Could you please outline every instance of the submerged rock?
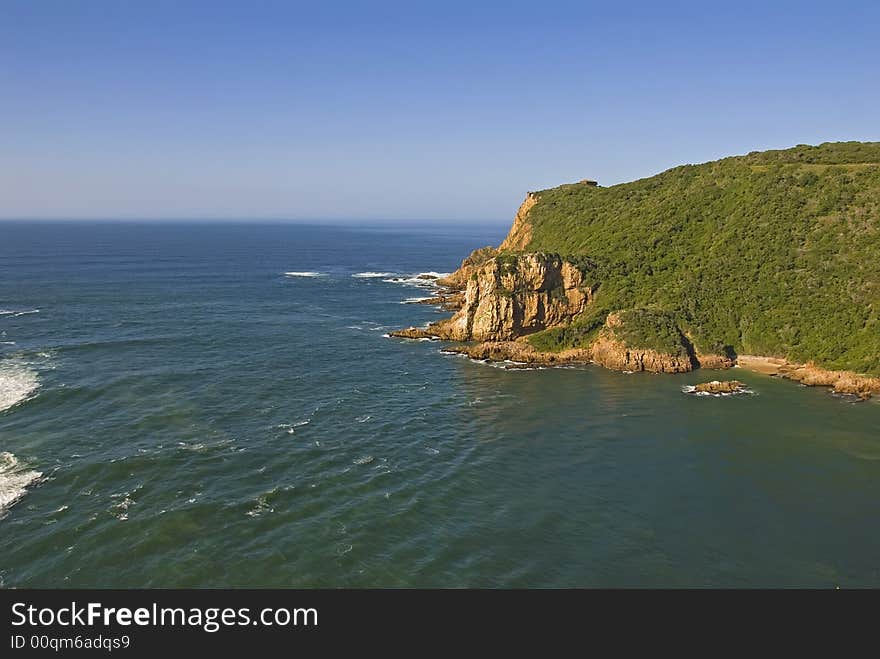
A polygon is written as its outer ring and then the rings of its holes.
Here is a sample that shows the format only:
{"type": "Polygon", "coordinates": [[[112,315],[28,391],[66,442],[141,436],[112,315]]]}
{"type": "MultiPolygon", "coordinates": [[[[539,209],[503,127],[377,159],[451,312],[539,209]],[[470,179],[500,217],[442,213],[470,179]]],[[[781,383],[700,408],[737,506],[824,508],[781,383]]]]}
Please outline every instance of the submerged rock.
{"type": "Polygon", "coordinates": [[[406,304],[415,304],[435,306],[440,306],[443,310],[450,311],[458,311],[462,306],[464,302],[464,295],[461,293],[450,293],[448,294],[442,293],[434,297],[405,301],[406,304]]]}

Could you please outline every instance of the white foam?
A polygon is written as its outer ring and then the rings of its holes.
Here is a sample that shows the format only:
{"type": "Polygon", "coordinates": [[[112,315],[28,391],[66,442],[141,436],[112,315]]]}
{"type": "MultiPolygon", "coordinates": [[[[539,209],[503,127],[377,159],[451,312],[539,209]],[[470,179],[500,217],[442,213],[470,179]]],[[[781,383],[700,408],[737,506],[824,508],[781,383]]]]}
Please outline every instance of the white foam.
{"type": "Polygon", "coordinates": [[[0,364],[0,413],[32,397],[39,386],[37,372],[21,364],[0,364]]]}
{"type": "Polygon", "coordinates": [[[400,302],[402,304],[414,304],[422,302],[433,299],[432,297],[409,297],[400,302]]]}
{"type": "Polygon", "coordinates": [[[363,272],[350,275],[355,278],[382,278],[393,277],[396,273],[384,272],[367,272],[363,272]]]}
{"type": "Polygon", "coordinates": [[[286,430],[287,434],[293,435],[297,431],[294,429],[308,425],[312,419],[305,419],[307,420],[297,421],[292,423],[286,424],[279,424],[277,427],[280,429],[286,430]]]}
{"type": "Polygon", "coordinates": [[[274,489],[266,494],[260,495],[257,499],[253,508],[245,513],[248,517],[259,517],[265,513],[270,513],[274,512],[274,508],[271,507],[268,501],[268,496],[275,493],[277,489],[274,489]]]}
{"type": "Polygon", "coordinates": [[[32,314],[36,314],[40,312],[40,309],[27,310],[23,311],[9,310],[2,309],[4,310],[0,310],[0,316],[11,315],[9,316],[16,317],[32,314]]]}
{"type": "Polygon", "coordinates": [[[707,391],[697,391],[695,385],[686,385],[681,387],[682,392],[696,396],[703,397],[727,397],[747,394],[752,396],[756,393],[752,390],[744,387],[732,392],[721,392],[715,393],[707,391]]]}
{"type": "Polygon", "coordinates": [[[285,272],[284,275],[290,277],[323,277],[327,274],[318,272],[310,271],[292,271],[290,272],[285,272]]]}
{"type": "Polygon", "coordinates": [[[400,275],[381,280],[388,283],[393,283],[397,284],[422,288],[436,288],[437,283],[436,279],[448,276],[451,273],[441,273],[433,272],[423,272],[414,274],[400,275]]]}
{"type": "Polygon", "coordinates": [[[9,509],[25,495],[27,487],[36,481],[42,476],[41,472],[24,469],[13,454],[6,452],[0,452],[0,520],[4,517],[9,509]]]}

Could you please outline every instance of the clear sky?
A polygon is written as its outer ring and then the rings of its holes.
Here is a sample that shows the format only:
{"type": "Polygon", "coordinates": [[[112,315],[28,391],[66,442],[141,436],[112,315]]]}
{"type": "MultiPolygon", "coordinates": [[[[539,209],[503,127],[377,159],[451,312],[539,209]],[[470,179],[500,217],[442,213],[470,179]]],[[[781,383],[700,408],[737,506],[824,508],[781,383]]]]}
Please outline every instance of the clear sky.
{"type": "Polygon", "coordinates": [[[761,149],[827,141],[880,139],[880,1],[725,2],[553,1],[316,2],[210,1],[0,0],[0,218],[218,218],[510,220],[526,191],[589,177],[608,185],[649,175],[675,165],[761,149]]]}

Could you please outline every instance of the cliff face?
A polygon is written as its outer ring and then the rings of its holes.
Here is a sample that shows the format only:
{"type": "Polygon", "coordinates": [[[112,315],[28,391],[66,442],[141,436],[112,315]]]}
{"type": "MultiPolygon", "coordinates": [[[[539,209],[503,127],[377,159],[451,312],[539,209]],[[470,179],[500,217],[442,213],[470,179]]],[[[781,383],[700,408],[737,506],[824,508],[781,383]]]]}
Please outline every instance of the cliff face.
{"type": "Polygon", "coordinates": [[[630,325],[643,321],[644,312],[633,311],[608,314],[604,327],[591,347],[592,359],[597,363],[611,369],[627,371],[643,371],[672,373],[687,372],[699,365],[694,356],[693,347],[676,326],[670,326],[667,331],[671,338],[663,348],[648,345],[632,338],[636,333],[630,325]]]}
{"type": "Polygon", "coordinates": [[[538,197],[537,193],[529,192],[518,210],[514,219],[513,225],[508,235],[499,247],[499,251],[524,251],[532,239],[532,227],[528,220],[529,211],[538,203],[538,197]]]}
{"type": "Polygon", "coordinates": [[[467,280],[462,307],[452,318],[435,324],[430,329],[439,336],[458,341],[505,341],[548,328],[568,324],[592,299],[592,290],[584,285],[584,277],[579,269],[555,255],[535,253],[516,257],[504,255],[493,258],[472,270],[467,280]]]}
{"type": "Polygon", "coordinates": [[[640,371],[674,373],[693,371],[694,365],[690,357],[657,351],[652,349],[630,347],[625,343],[615,339],[611,336],[602,335],[591,345],[591,356],[593,361],[607,368],[624,371],[640,371]]]}

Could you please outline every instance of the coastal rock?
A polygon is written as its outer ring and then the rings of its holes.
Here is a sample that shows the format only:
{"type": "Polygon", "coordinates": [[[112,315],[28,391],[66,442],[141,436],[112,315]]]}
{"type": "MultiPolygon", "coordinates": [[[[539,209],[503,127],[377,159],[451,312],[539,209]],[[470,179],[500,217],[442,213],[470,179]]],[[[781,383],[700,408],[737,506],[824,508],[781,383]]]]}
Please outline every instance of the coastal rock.
{"type": "Polygon", "coordinates": [[[506,341],[544,329],[568,324],[592,298],[592,289],[585,285],[583,275],[577,267],[552,254],[533,253],[517,256],[504,254],[494,257],[473,271],[468,280],[461,309],[450,319],[433,324],[430,329],[439,336],[456,341],[506,341]]]}
{"type": "Polygon", "coordinates": [[[874,395],[880,394],[880,378],[864,376],[850,371],[831,371],[815,366],[812,362],[802,365],[796,365],[789,368],[785,368],[779,373],[784,377],[801,383],[807,386],[822,386],[831,387],[835,393],[855,395],[862,399],[867,399],[874,395]]]}
{"type": "Polygon", "coordinates": [[[499,247],[499,251],[510,251],[515,252],[524,250],[532,240],[532,226],[528,220],[529,211],[538,203],[539,197],[537,193],[533,192],[529,192],[516,213],[512,227],[506,238],[499,247]]]}
{"type": "Polygon", "coordinates": [[[457,270],[446,277],[438,279],[436,283],[441,286],[457,291],[463,291],[472,275],[483,265],[498,254],[498,250],[490,246],[486,246],[472,251],[470,255],[462,261],[461,265],[457,270]]]}
{"type": "Polygon", "coordinates": [[[796,381],[807,386],[821,386],[830,387],[836,393],[853,395],[865,400],[875,395],[880,395],[880,378],[860,374],[850,371],[832,371],[819,367],[812,363],[802,364],[796,363],[780,358],[766,357],[750,355],[740,355],[737,360],[739,366],[749,370],[796,381]]]}
{"type": "Polygon", "coordinates": [[[405,302],[407,304],[415,304],[435,306],[439,306],[446,311],[457,311],[463,306],[464,300],[464,293],[442,293],[434,297],[413,300],[405,302]]]}
{"type": "Polygon", "coordinates": [[[415,339],[430,339],[437,338],[437,335],[428,329],[422,328],[411,327],[390,332],[389,336],[396,338],[415,339]]]}
{"type": "Polygon", "coordinates": [[[730,381],[713,381],[704,383],[700,383],[694,386],[694,391],[699,393],[722,394],[736,393],[745,389],[745,385],[739,381],[734,380],[730,381]]]}
{"type": "Polygon", "coordinates": [[[639,310],[609,314],[604,327],[591,347],[593,361],[607,368],[623,371],[641,371],[671,373],[689,372],[698,364],[693,356],[693,348],[684,336],[674,327],[674,334],[679,342],[674,352],[641,345],[630,338],[633,333],[630,325],[639,310]]]}
{"type": "Polygon", "coordinates": [[[725,355],[715,354],[704,354],[697,352],[695,356],[700,368],[709,369],[728,369],[734,367],[736,363],[735,357],[730,357],[725,355]]]}
{"type": "Polygon", "coordinates": [[[475,360],[499,362],[508,361],[531,365],[556,365],[568,363],[586,363],[591,360],[589,350],[583,349],[571,349],[556,353],[538,351],[526,341],[489,341],[473,344],[453,346],[444,350],[448,353],[463,354],[475,360]]]}
{"type": "Polygon", "coordinates": [[[601,336],[592,345],[591,352],[593,361],[609,369],[624,371],[644,371],[661,373],[681,373],[693,370],[693,364],[689,356],[683,356],[660,352],[650,349],[629,347],[624,343],[608,336],[601,336]]]}

